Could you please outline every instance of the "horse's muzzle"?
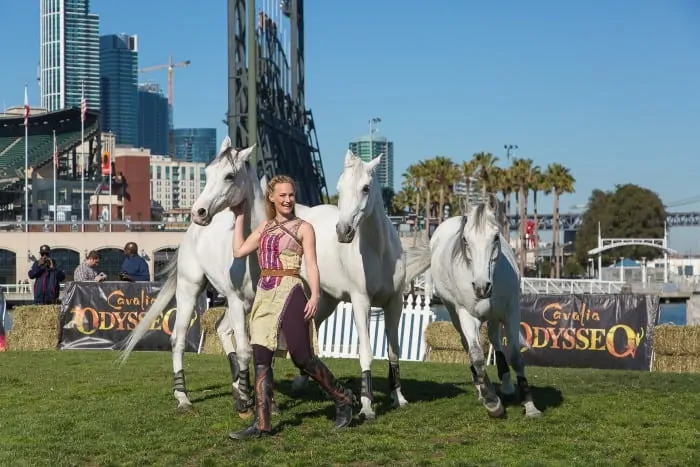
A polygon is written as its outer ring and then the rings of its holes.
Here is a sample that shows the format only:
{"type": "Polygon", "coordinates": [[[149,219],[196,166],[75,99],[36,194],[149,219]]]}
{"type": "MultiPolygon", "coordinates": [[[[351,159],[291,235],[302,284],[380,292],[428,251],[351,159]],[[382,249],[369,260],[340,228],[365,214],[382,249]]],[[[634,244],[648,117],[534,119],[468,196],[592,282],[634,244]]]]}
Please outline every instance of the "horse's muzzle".
{"type": "Polygon", "coordinates": [[[339,243],[351,243],[353,240],[356,232],[354,228],[349,224],[345,224],[337,223],[336,228],[337,238],[339,243]]]}
{"type": "Polygon", "coordinates": [[[482,300],[490,298],[492,294],[492,282],[472,282],[474,292],[477,299],[482,300]]]}

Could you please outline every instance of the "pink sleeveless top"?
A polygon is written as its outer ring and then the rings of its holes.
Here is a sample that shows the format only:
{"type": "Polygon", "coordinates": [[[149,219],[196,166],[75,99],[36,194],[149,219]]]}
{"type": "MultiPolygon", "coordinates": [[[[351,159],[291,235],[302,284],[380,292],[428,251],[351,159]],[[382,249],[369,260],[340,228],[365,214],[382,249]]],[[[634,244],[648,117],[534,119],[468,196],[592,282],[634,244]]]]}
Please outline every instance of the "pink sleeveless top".
{"type": "MultiPolygon", "coordinates": [[[[261,269],[276,270],[299,270],[303,257],[303,247],[297,235],[298,229],[304,221],[298,218],[294,218],[281,223],[274,220],[269,221],[260,238],[260,244],[258,252],[259,265],[261,269]]],[[[269,290],[279,286],[285,276],[261,275],[258,285],[262,290],[269,290]]]]}

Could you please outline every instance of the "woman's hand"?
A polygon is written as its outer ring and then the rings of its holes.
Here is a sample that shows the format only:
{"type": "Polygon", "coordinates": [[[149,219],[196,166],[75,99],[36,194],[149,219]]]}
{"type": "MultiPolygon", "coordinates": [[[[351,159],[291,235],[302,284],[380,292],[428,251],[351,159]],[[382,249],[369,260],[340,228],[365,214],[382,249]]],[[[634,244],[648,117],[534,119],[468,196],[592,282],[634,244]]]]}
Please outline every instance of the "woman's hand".
{"type": "Polygon", "coordinates": [[[238,217],[244,215],[245,211],[246,211],[247,203],[248,202],[244,201],[243,202],[231,208],[234,213],[235,216],[238,217]]]}
{"type": "Polygon", "coordinates": [[[305,312],[304,317],[306,321],[308,321],[314,318],[316,314],[318,305],[319,297],[314,295],[312,295],[306,304],[304,312],[305,312]]]}

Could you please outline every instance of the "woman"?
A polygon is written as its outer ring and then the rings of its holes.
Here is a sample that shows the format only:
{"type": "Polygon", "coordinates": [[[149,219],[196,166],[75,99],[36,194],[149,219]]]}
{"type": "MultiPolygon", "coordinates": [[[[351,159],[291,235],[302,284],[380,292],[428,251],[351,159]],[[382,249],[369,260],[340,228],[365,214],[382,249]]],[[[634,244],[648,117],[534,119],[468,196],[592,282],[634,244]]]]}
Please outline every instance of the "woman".
{"type": "Polygon", "coordinates": [[[341,385],[330,371],[313,353],[310,335],[311,320],[315,316],[320,295],[320,282],[316,255],[314,227],[295,216],[295,182],[289,177],[280,175],[273,178],[267,183],[266,204],[267,220],[262,223],[244,240],[245,206],[234,207],[236,218],[233,243],[234,258],[245,257],[260,248],[258,255],[261,272],[250,320],[250,333],[255,369],[255,413],[253,424],[247,428],[229,435],[233,439],[257,438],[271,433],[270,412],[273,378],[271,364],[276,350],[288,350],[295,365],[318,383],[336,403],[336,430],[346,427],[351,423],[354,398],[353,393],[341,385]],[[311,291],[310,298],[306,297],[299,273],[303,257],[305,261],[308,283],[311,291]]]}

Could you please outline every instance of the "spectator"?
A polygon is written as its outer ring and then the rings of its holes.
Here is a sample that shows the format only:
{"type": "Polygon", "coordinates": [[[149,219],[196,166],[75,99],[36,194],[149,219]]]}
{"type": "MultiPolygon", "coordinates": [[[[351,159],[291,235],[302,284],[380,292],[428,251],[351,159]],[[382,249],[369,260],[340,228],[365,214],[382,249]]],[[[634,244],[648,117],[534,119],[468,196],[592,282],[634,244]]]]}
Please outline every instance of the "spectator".
{"type": "Polygon", "coordinates": [[[126,256],[122,266],[122,270],[119,274],[119,279],[121,280],[135,282],[150,282],[150,275],[147,262],[138,254],[138,245],[134,242],[128,242],[123,249],[126,256]]]}
{"type": "Polygon", "coordinates": [[[49,245],[42,245],[39,250],[40,256],[39,260],[34,262],[28,274],[29,279],[34,279],[34,304],[55,304],[59,302],[60,282],[65,280],[65,272],[58,268],[58,267],[50,256],[51,252],[49,245]]]}
{"type": "Polygon", "coordinates": [[[106,275],[103,273],[98,273],[96,268],[99,266],[100,256],[98,252],[92,249],[87,255],[85,260],[77,266],[74,272],[74,281],[92,281],[101,282],[106,279],[106,275]]]}

